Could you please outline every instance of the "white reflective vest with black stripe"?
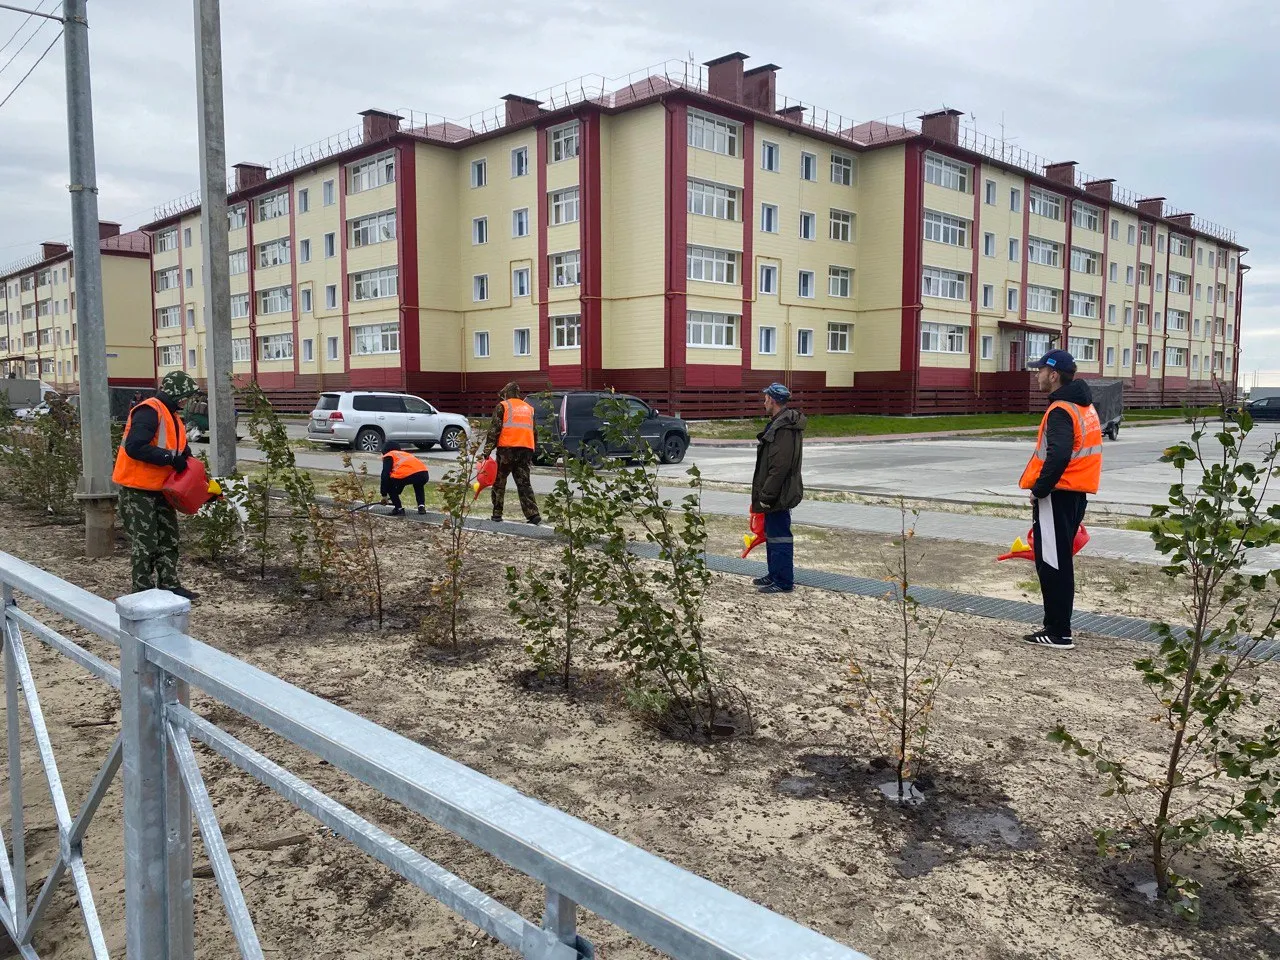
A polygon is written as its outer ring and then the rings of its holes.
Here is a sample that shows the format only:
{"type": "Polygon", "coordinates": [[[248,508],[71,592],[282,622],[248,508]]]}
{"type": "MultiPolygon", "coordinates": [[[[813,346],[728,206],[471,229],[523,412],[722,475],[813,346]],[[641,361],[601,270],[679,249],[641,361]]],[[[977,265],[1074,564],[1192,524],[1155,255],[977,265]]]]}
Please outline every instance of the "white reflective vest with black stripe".
{"type": "Polygon", "coordinates": [[[1099,488],[1102,462],[1102,433],[1099,419],[1094,405],[1079,405],[1060,400],[1051,403],[1041,421],[1036,447],[1020,479],[1020,488],[1031,490],[1041,475],[1047,454],[1046,430],[1050,415],[1057,409],[1066,410],[1072,417],[1074,435],[1072,452],[1066,468],[1053,489],[1096,494],[1099,488]]]}

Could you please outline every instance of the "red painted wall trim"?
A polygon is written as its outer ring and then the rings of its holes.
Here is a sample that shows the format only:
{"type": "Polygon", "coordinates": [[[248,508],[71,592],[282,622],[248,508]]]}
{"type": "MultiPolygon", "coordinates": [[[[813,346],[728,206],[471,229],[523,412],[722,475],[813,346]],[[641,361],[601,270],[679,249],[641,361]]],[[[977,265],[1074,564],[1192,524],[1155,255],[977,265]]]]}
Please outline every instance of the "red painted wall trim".
{"type": "MultiPolygon", "coordinates": [[[[179,221],[177,242],[180,301],[179,307],[180,325],[181,360],[180,367],[184,372],[188,370],[187,341],[187,297],[188,289],[185,282],[185,274],[183,250],[184,248],[181,221],[179,221]]],[[[37,305],[37,329],[38,327],[38,303],[37,305]]]]}
{"type": "Polygon", "coordinates": [[[246,254],[248,262],[247,285],[249,301],[248,308],[250,347],[251,377],[256,382],[259,377],[259,359],[257,343],[256,271],[256,259],[254,247],[254,203],[250,200],[245,200],[246,210],[246,254]]]}
{"type": "Polygon", "coordinates": [[[687,293],[687,181],[688,175],[687,106],[681,102],[668,101],[666,105],[667,114],[666,147],[666,187],[665,196],[666,218],[666,249],[665,356],[668,375],[668,405],[674,403],[674,388],[677,370],[682,385],[686,363],[687,293]]]}
{"type": "MultiPolygon", "coordinates": [[[[295,379],[300,372],[301,344],[300,337],[300,298],[297,281],[297,274],[296,225],[296,192],[294,188],[294,181],[290,180],[288,185],[289,197],[289,220],[291,253],[290,260],[290,277],[292,308],[293,366],[295,379]]],[[[314,311],[314,292],[313,294],[313,313],[314,311]]]]}
{"type": "Polygon", "coordinates": [[[909,373],[913,398],[918,387],[919,373],[919,327],[922,307],[921,302],[923,246],[923,185],[924,149],[921,143],[909,143],[905,148],[902,304],[900,371],[909,373]]]}
{"type": "MultiPolygon", "coordinates": [[[[1110,225],[1110,207],[1099,204],[1103,237],[1102,257],[1100,267],[1102,291],[1099,312],[1100,339],[1099,346],[1101,351],[1100,362],[1101,376],[1106,377],[1106,335],[1108,323],[1108,298],[1110,279],[1109,251],[1110,225]]],[[[1124,378],[1122,347],[1124,336],[1124,318],[1121,310],[1117,310],[1116,368],[1118,377],[1124,378]]],[[[1117,283],[1119,277],[1117,264],[1117,283]]]]}
{"type": "Polygon", "coordinates": [[[970,287],[971,326],[969,342],[970,366],[972,377],[971,386],[975,393],[981,392],[978,374],[978,361],[980,350],[979,317],[979,277],[980,269],[979,239],[981,235],[981,214],[982,192],[980,185],[982,178],[982,166],[975,163],[972,181],[973,195],[973,222],[970,234],[970,239],[972,250],[972,263],[970,287]]]}
{"type": "Polygon", "coordinates": [[[397,239],[400,324],[401,388],[407,390],[409,373],[421,371],[419,289],[418,235],[416,193],[416,148],[409,142],[396,147],[397,239]]]}
{"type": "MultiPolygon", "coordinates": [[[[1029,261],[1028,257],[1030,224],[1029,193],[1029,182],[1024,178],[1021,182],[1020,190],[1022,209],[1022,235],[1020,241],[1019,257],[1021,265],[1021,289],[1019,307],[1019,319],[1021,323],[1026,323],[1028,314],[1028,301],[1029,261]]],[[[1030,357],[1024,357],[1024,362],[1030,361],[1030,357]]]]}
{"type": "MultiPolygon", "coordinates": [[[[1171,246],[1166,235],[1165,250],[1166,259],[1163,282],[1163,311],[1161,331],[1163,344],[1167,344],[1169,339],[1168,332],[1168,306],[1169,284],[1168,276],[1171,253],[1171,246]]],[[[1161,396],[1164,397],[1164,383],[1169,377],[1167,351],[1162,348],[1162,374],[1161,396]]],[[[1153,230],[1153,261],[1158,252],[1158,230],[1160,223],[1153,230]]],[[[1184,369],[1189,376],[1189,350],[1184,369]]],[[[1154,275],[1152,281],[1154,290],[1154,275]]]]}
{"type": "Polygon", "coordinates": [[[582,272],[580,290],[581,331],[583,338],[580,351],[581,383],[588,389],[594,389],[602,385],[602,269],[603,255],[601,233],[601,114],[589,110],[580,117],[579,186],[581,205],[579,227],[582,272]]]}
{"type": "MultiPolygon", "coordinates": [[[[148,267],[149,273],[148,277],[150,288],[151,310],[151,325],[152,329],[151,338],[153,358],[153,380],[158,387],[158,332],[156,324],[156,299],[154,261],[150,261],[148,267]]],[[[152,242],[154,249],[154,236],[152,242]]]]}
{"type": "MultiPolygon", "coordinates": [[[[335,241],[339,258],[340,276],[337,288],[338,304],[341,311],[343,338],[341,353],[344,374],[351,374],[350,353],[351,349],[349,297],[347,263],[347,249],[346,216],[348,179],[346,175],[346,166],[339,164],[335,187],[338,194],[339,216],[340,222],[335,241]]],[[[399,235],[399,222],[396,230],[399,235]]]]}
{"type": "MultiPolygon", "coordinates": [[[[1063,254],[1064,281],[1063,290],[1062,317],[1062,339],[1061,348],[1069,351],[1069,332],[1071,327],[1070,314],[1071,280],[1071,254],[1073,238],[1073,209],[1074,199],[1065,196],[1064,212],[1066,217],[1065,247],[1063,254]]],[[[1105,358],[1100,357],[1100,369],[1105,358]]]]}
{"type": "Polygon", "coordinates": [[[744,377],[751,370],[753,349],[753,307],[755,290],[756,270],[754,262],[754,180],[756,169],[754,143],[754,120],[748,120],[742,125],[743,193],[740,211],[743,224],[741,275],[742,298],[740,328],[741,367],[744,377]]]}
{"type": "Polygon", "coordinates": [[[535,266],[535,277],[537,286],[539,344],[539,370],[545,374],[550,374],[549,356],[551,333],[549,319],[549,249],[547,232],[548,214],[547,179],[547,166],[549,158],[547,129],[545,125],[539,125],[536,130],[536,155],[537,201],[531,215],[534,221],[531,227],[536,230],[537,244],[537,262],[535,266]]]}

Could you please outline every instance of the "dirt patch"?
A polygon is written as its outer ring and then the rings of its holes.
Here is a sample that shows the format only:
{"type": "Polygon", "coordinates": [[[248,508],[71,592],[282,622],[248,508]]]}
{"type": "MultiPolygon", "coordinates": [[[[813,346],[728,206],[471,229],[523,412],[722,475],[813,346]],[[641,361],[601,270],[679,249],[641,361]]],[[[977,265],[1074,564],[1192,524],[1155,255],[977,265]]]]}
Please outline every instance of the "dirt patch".
{"type": "MultiPolygon", "coordinates": [[[[636,719],[613,692],[569,697],[522,691],[512,679],[530,666],[505,604],[504,565],[554,562],[547,544],[488,533],[477,537],[477,564],[468,582],[473,636],[501,638],[474,660],[424,660],[415,631],[357,632],[349,624],[364,611],[305,597],[276,581],[255,589],[251,577],[187,562],[184,577],[202,596],[190,620],[194,636],[881,960],[932,958],[1258,958],[1280,956],[1279,842],[1274,833],[1239,849],[1214,845],[1184,866],[1205,881],[1206,921],[1196,928],[1168,918],[1094,851],[1092,829],[1123,816],[1044,736],[1060,720],[1089,740],[1122,738],[1139,748],[1153,741],[1144,690],[1129,664],[1148,647],[1083,635],[1070,656],[1018,644],[1023,627],[972,617],[947,617],[939,653],[965,650],[937,704],[935,766],[926,804],[905,810],[874,792],[888,774],[873,767],[866,731],[845,711],[849,657],[866,655],[893,624],[893,608],[880,601],[807,590],[761,597],[743,579],[716,576],[706,601],[711,655],[750,701],[757,732],[708,746],[673,742],[636,719]]],[[[511,954],[218,758],[197,750],[266,953],[286,957],[507,958],[511,954]],[[272,838],[306,836],[305,840],[271,849],[272,838]]],[[[193,709],[527,917],[540,916],[541,887],[195,692],[193,709]]],[[[118,730],[118,697],[28,637],[28,650],[73,811],[78,806],[118,730]]],[[[0,503],[2,548],[107,598],[127,592],[128,559],[85,560],[77,528],[34,526],[31,517],[0,503]]],[[[119,783],[111,790],[84,845],[112,955],[124,953],[119,783]]],[[[427,530],[386,522],[387,608],[408,616],[425,604],[438,564],[427,530]]],[[[34,895],[58,848],[28,732],[30,893],[34,895]]],[[[75,902],[64,882],[35,945],[43,957],[61,960],[86,956],[75,902]]],[[[213,880],[196,880],[198,958],[235,955],[213,880]]],[[[976,561],[992,566],[989,550],[946,545],[923,560],[937,584],[980,592],[976,561]]],[[[583,932],[609,960],[635,960],[656,955],[604,921],[584,915],[583,932]]],[[[877,544],[840,535],[841,563],[868,576],[878,560],[877,544]]],[[[115,663],[115,650],[62,621],[56,627],[115,663]]],[[[612,665],[588,654],[578,664],[584,676],[612,676],[612,665]]],[[[1265,696],[1280,697],[1280,666],[1263,667],[1265,696]]],[[[809,556],[818,546],[806,539],[797,552],[809,556]]]]}

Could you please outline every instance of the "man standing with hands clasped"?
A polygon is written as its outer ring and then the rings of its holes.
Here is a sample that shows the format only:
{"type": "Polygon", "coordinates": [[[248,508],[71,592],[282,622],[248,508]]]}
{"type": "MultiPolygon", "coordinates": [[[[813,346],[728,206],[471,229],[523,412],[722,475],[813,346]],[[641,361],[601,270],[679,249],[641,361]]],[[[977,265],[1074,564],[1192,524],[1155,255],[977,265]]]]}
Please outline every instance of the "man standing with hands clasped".
{"type": "Polygon", "coordinates": [[[1034,556],[1044,604],[1044,628],[1023,638],[1025,642],[1064,650],[1074,649],[1071,624],[1074,599],[1073,543],[1086,511],[1087,495],[1098,492],[1102,465],[1102,432],[1089,387],[1086,381],[1075,379],[1076,365],[1070,352],[1055,349],[1028,365],[1036,371],[1038,390],[1048,394],[1049,405],[1040,425],[1036,448],[1021,477],[1020,488],[1032,491],[1034,556]]]}
{"type": "Polygon", "coordinates": [[[758,435],[757,459],[752,482],[751,510],[765,515],[767,575],[753,581],[761,593],[787,593],[793,591],[794,583],[791,511],[803,499],[803,487],[801,475],[803,436],[807,421],[805,415],[790,407],[791,391],[782,383],[773,383],[763,391],[765,411],[771,419],[764,431],[758,435]]]}

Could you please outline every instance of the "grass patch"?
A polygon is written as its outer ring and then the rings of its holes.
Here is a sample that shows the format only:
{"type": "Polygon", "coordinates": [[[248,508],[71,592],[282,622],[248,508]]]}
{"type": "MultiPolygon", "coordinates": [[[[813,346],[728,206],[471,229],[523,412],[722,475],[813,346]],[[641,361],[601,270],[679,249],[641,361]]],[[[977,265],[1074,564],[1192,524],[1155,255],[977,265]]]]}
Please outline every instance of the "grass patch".
{"type": "MultiPolygon", "coordinates": [[[[1158,523],[1171,533],[1176,534],[1180,533],[1182,529],[1181,523],[1174,519],[1160,520],[1153,518],[1143,518],[1139,517],[1126,520],[1123,525],[1123,529],[1145,532],[1152,532],[1158,523]]],[[[1273,533],[1280,529],[1280,524],[1272,522],[1266,522],[1260,526],[1260,532],[1273,533]]],[[[1240,536],[1241,530],[1238,524],[1232,523],[1229,527],[1232,537],[1240,536]]]]}

